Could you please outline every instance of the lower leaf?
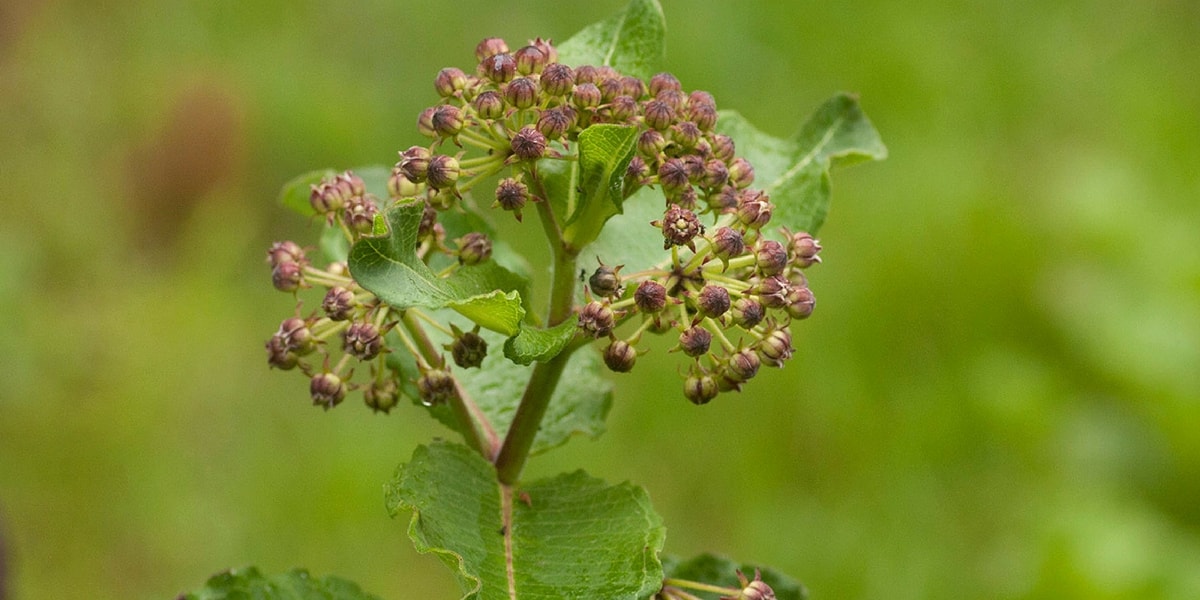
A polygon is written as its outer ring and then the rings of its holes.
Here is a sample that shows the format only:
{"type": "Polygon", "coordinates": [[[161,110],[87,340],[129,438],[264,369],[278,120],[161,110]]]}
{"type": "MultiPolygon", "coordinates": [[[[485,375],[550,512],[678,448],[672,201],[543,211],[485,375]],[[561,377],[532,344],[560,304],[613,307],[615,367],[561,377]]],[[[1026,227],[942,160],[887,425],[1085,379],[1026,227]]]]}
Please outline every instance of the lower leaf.
{"type": "Polygon", "coordinates": [[[244,599],[267,600],[380,600],[377,596],[363,592],[357,584],[334,576],[319,578],[311,576],[306,570],[296,569],[281,575],[266,577],[253,567],[220,572],[211,577],[201,589],[179,596],[176,600],[240,600],[244,599]]]}

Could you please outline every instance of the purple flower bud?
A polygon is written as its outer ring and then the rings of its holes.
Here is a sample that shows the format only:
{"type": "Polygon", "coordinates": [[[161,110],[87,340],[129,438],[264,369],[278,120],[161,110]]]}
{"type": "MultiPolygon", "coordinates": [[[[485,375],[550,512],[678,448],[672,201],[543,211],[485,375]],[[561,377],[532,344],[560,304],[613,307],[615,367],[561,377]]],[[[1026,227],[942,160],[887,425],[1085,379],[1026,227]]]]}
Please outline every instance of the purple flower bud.
{"type": "Polygon", "coordinates": [[[666,72],[661,72],[651,77],[649,84],[649,94],[656,97],[661,92],[665,90],[671,90],[680,91],[682,87],[678,79],[670,73],[666,72]]]}
{"type": "Polygon", "coordinates": [[[773,329],[757,346],[757,353],[764,364],[775,367],[783,367],[785,361],[791,358],[793,351],[791,334],[787,328],[773,329]]]}
{"type": "Polygon", "coordinates": [[[664,286],[656,281],[650,280],[644,280],[637,288],[634,293],[635,304],[642,313],[652,314],[660,312],[665,307],[667,294],[664,286]]]}
{"type": "Polygon", "coordinates": [[[619,79],[622,85],[622,90],[621,94],[631,97],[635,101],[639,100],[646,95],[646,86],[641,80],[636,77],[630,76],[623,76],[619,79]]]}
{"type": "Polygon", "coordinates": [[[485,339],[478,334],[479,326],[473,331],[464,332],[452,325],[452,329],[455,335],[454,342],[444,347],[451,352],[455,364],[464,369],[480,366],[487,354],[488,345],[485,339]]]}
{"type": "Polygon", "coordinates": [[[725,365],[728,375],[736,381],[741,382],[747,381],[755,376],[761,364],[758,354],[752,348],[744,348],[728,357],[725,365]]]}
{"type": "Polygon", "coordinates": [[[551,40],[538,37],[530,42],[529,44],[541,51],[547,64],[553,63],[557,63],[558,59],[558,54],[556,49],[553,45],[551,40]]]}
{"type": "Polygon", "coordinates": [[[728,180],[728,171],[724,162],[717,159],[710,159],[704,162],[704,174],[699,184],[704,188],[710,190],[714,190],[722,188],[728,180]]]}
{"type": "Polygon", "coordinates": [[[821,260],[818,254],[822,248],[817,240],[815,240],[808,232],[798,232],[789,236],[788,246],[793,258],[794,263],[800,268],[806,268],[815,263],[820,263],[821,260]]]}
{"type": "Polygon", "coordinates": [[[458,107],[451,105],[440,105],[435,108],[431,118],[431,123],[436,135],[443,138],[457,135],[462,129],[464,125],[464,121],[461,111],[458,107]]]}
{"type": "Polygon", "coordinates": [[[713,108],[706,106],[693,107],[689,106],[686,113],[687,118],[694,122],[700,131],[708,132],[714,128],[718,119],[718,112],[713,108]]]}
{"type": "Polygon", "coordinates": [[[488,57],[503,53],[507,53],[509,49],[506,43],[502,38],[490,37],[483,40],[477,44],[475,51],[475,56],[477,61],[482,62],[488,57]]]}
{"type": "Polygon", "coordinates": [[[401,158],[396,165],[396,169],[400,171],[410,182],[419,183],[425,182],[432,154],[429,149],[421,146],[413,146],[399,153],[401,158]]]}
{"type": "Polygon", "coordinates": [[[692,326],[681,333],[679,339],[679,348],[687,355],[693,357],[700,356],[708,352],[712,339],[712,333],[702,326],[692,326]]]}
{"type": "Polygon", "coordinates": [[[699,127],[693,121],[681,121],[671,127],[672,140],[685,150],[690,150],[694,148],[701,137],[702,133],[699,127]]]}
{"type": "Polygon", "coordinates": [[[610,103],[623,92],[623,86],[620,78],[612,78],[606,79],[597,84],[601,92],[601,103],[610,103]]]}
{"type": "Polygon", "coordinates": [[[372,196],[354,196],[346,203],[343,214],[343,220],[352,230],[362,234],[368,234],[373,230],[375,217],[380,212],[372,196]]]}
{"type": "Polygon", "coordinates": [[[600,104],[601,100],[601,92],[595,84],[591,83],[578,83],[579,73],[578,70],[576,74],[577,83],[571,92],[572,102],[577,109],[584,110],[594,108],[600,104]]]}
{"type": "Polygon", "coordinates": [[[332,373],[318,373],[310,379],[310,393],[314,406],[321,406],[327,410],[341,403],[346,394],[346,386],[338,376],[332,373]]]}
{"type": "Polygon", "coordinates": [[[677,116],[682,113],[686,104],[686,97],[681,91],[675,90],[663,90],[654,96],[654,99],[671,107],[671,108],[677,116]]]}
{"type": "Polygon", "coordinates": [[[730,136],[723,134],[712,134],[710,143],[713,157],[728,163],[734,159],[735,153],[735,144],[730,136]]]}
{"type": "Polygon", "coordinates": [[[735,301],[731,307],[730,314],[734,323],[744,329],[749,330],[761,322],[765,315],[765,309],[761,303],[749,297],[742,297],[735,301]]]}
{"type": "Polygon", "coordinates": [[[718,395],[719,391],[717,383],[709,374],[695,370],[685,379],[684,386],[684,394],[687,399],[694,404],[699,405],[706,404],[718,395]]]}
{"type": "Polygon", "coordinates": [[[662,162],[657,171],[658,181],[666,195],[672,196],[678,193],[690,185],[689,181],[687,168],[683,160],[679,158],[672,158],[662,162]]]}
{"type": "Polygon", "coordinates": [[[610,370],[622,373],[631,371],[636,361],[637,356],[637,352],[631,345],[624,341],[620,340],[615,340],[605,350],[603,355],[604,361],[610,370]]]}
{"type": "Polygon", "coordinates": [[[524,183],[512,178],[506,178],[498,182],[495,193],[496,197],[495,206],[498,206],[504,210],[513,212],[519,221],[521,218],[521,210],[530,198],[528,188],[524,183]]]}
{"type": "Polygon", "coordinates": [[[782,244],[773,240],[760,241],[757,249],[755,251],[756,265],[759,272],[766,276],[777,275],[783,272],[788,263],[788,258],[787,251],[782,244]]]}
{"type": "Polygon", "coordinates": [[[418,196],[422,191],[422,185],[411,181],[398,167],[393,169],[388,181],[388,189],[390,197],[394,199],[405,198],[412,198],[418,196]]]}
{"type": "Polygon", "coordinates": [[[716,105],[715,100],[711,94],[705,91],[699,90],[694,90],[688,94],[687,101],[688,110],[691,110],[700,107],[716,109],[716,105]]]}
{"type": "Polygon", "coordinates": [[[664,237],[664,249],[668,249],[672,246],[686,246],[695,252],[694,238],[698,235],[703,233],[704,228],[695,214],[690,210],[682,208],[676,204],[672,204],[665,213],[662,220],[651,224],[660,226],[664,237]]]}
{"type": "Polygon", "coordinates": [[[454,187],[460,175],[460,167],[458,161],[453,156],[445,155],[436,155],[431,158],[428,163],[426,183],[435,190],[440,190],[454,187]]]}
{"type": "Polygon", "coordinates": [[[777,275],[764,278],[754,289],[763,305],[769,308],[784,308],[788,303],[788,296],[792,293],[793,287],[784,277],[777,275]]]}
{"type": "Polygon", "coordinates": [[[589,278],[589,285],[591,292],[595,295],[606,298],[619,294],[621,289],[621,280],[619,272],[623,265],[612,268],[600,263],[600,265],[589,278]]]}
{"type": "Polygon", "coordinates": [[[486,78],[497,84],[505,83],[513,79],[517,70],[516,60],[511,54],[505,53],[498,53],[481,60],[479,70],[481,76],[486,78]]]}
{"type": "Polygon", "coordinates": [[[498,92],[493,90],[489,90],[480,93],[473,101],[472,105],[480,119],[490,120],[502,117],[504,113],[504,100],[498,92]]]}
{"type": "Polygon", "coordinates": [[[547,56],[537,47],[532,45],[528,45],[517,50],[513,55],[516,61],[517,72],[523,75],[529,75],[535,73],[541,73],[547,62],[547,56]]]}
{"type": "Polygon", "coordinates": [[[442,369],[431,369],[426,371],[419,377],[416,385],[420,400],[424,406],[434,406],[443,404],[457,395],[457,390],[453,377],[449,372],[442,369]]]}
{"type": "Polygon", "coordinates": [[[371,408],[373,412],[382,412],[386,414],[398,403],[400,394],[395,380],[390,377],[380,379],[374,379],[371,384],[363,391],[364,401],[367,406],[371,408]]]}
{"type": "Polygon", "coordinates": [[[559,63],[547,64],[542,72],[540,78],[540,84],[542,89],[548,96],[555,97],[560,97],[571,91],[575,83],[575,73],[569,66],[559,63]]]}
{"type": "Polygon", "coordinates": [[[467,76],[461,69],[451,67],[441,69],[435,79],[435,89],[438,94],[443,97],[451,97],[457,92],[463,90],[467,82],[467,76]]]}
{"type": "Polygon", "coordinates": [[[651,160],[656,160],[659,154],[663,151],[667,144],[667,140],[661,132],[654,130],[646,130],[640,134],[637,143],[638,150],[642,155],[651,160]]]}
{"type": "Polygon", "coordinates": [[[504,97],[507,102],[514,107],[520,109],[526,109],[536,105],[538,98],[538,85],[532,78],[526,77],[518,77],[509,82],[504,88],[504,97]]]}
{"type": "Polygon", "coordinates": [[[776,595],[771,587],[761,580],[761,574],[756,568],[754,581],[749,581],[739,570],[737,573],[740,584],[743,588],[735,600],[776,600],[776,595]]]}
{"type": "Polygon", "coordinates": [[[594,338],[604,337],[610,334],[615,325],[615,315],[611,308],[597,301],[592,301],[580,309],[578,324],[579,328],[586,334],[594,338]]]}
{"type": "Polygon", "coordinates": [[[631,160],[626,171],[626,180],[638,185],[642,185],[646,183],[650,173],[650,171],[644,159],[639,155],[635,155],[631,160]]]}
{"type": "Polygon", "coordinates": [[[741,224],[750,229],[759,229],[769,222],[772,212],[772,206],[766,193],[759,190],[747,190],[740,194],[736,214],[738,220],[741,224]]]}
{"type": "Polygon", "coordinates": [[[438,133],[433,124],[433,117],[437,107],[430,107],[425,109],[419,114],[417,124],[418,132],[422,135],[431,138],[438,138],[438,133]]]}
{"type": "Polygon", "coordinates": [[[343,287],[335,286],[328,290],[322,302],[322,308],[326,314],[331,320],[338,321],[343,321],[349,319],[352,315],[353,310],[359,305],[354,297],[354,293],[343,287]]]}
{"type": "Polygon", "coordinates": [[[610,109],[612,120],[618,123],[629,122],[636,116],[639,106],[638,102],[632,97],[627,95],[619,95],[612,101],[610,109]]]}
{"type": "Polygon", "coordinates": [[[319,214],[327,214],[341,209],[350,198],[363,193],[366,185],[361,183],[361,179],[349,172],[340,175],[322,180],[320,184],[312,186],[310,194],[310,205],[319,214]]]}
{"type": "Polygon", "coordinates": [[[302,265],[308,264],[308,261],[302,248],[294,242],[290,241],[274,242],[267,253],[267,261],[273,268],[282,263],[289,262],[298,263],[302,265]]]}
{"type": "Polygon", "coordinates": [[[701,313],[706,316],[716,318],[724,314],[730,309],[731,303],[731,299],[728,290],[723,287],[715,285],[707,285],[701,291],[697,299],[697,305],[701,313]]]}
{"type": "Polygon", "coordinates": [[[454,241],[458,247],[457,255],[460,264],[469,266],[478,264],[487,260],[491,257],[492,251],[492,242],[485,234],[478,232],[471,232],[454,241]]]}
{"type": "Polygon", "coordinates": [[[287,347],[286,341],[280,335],[276,334],[269,339],[266,344],[266,349],[268,357],[268,363],[271,368],[277,368],[281,370],[290,370],[297,366],[298,362],[298,355],[287,347]]]}
{"type": "Polygon", "coordinates": [[[437,223],[438,214],[436,209],[427,203],[424,208],[418,230],[418,240],[424,240],[428,239],[434,234],[437,223]]]}
{"type": "Polygon", "coordinates": [[[650,100],[644,104],[644,119],[646,126],[659,131],[665,131],[671,126],[675,119],[675,110],[668,104],[659,100],[650,100]]]}
{"type": "Polygon", "coordinates": [[[380,331],[372,322],[356,322],[350,324],[343,334],[343,350],[361,360],[367,361],[376,357],[383,348],[383,341],[380,331]]]}
{"type": "Polygon", "coordinates": [[[602,78],[597,67],[590,65],[585,65],[575,68],[575,81],[577,85],[587,83],[596,84],[603,79],[602,78]]]}
{"type": "Polygon", "coordinates": [[[285,292],[294,292],[304,285],[303,270],[303,265],[296,262],[283,262],[275,266],[272,270],[272,283],[277,290],[285,292]]]}
{"type": "Polygon", "coordinates": [[[687,173],[689,182],[693,184],[698,184],[702,183],[706,175],[705,162],[701,156],[693,154],[687,154],[681,157],[687,173]]]}
{"type": "Polygon", "coordinates": [[[725,262],[735,257],[742,255],[745,249],[744,239],[741,233],[729,227],[721,227],[713,234],[712,241],[712,246],[714,254],[721,260],[725,262]]]}
{"type": "Polygon", "coordinates": [[[574,120],[574,111],[570,107],[564,106],[554,108],[543,111],[539,117],[536,126],[537,130],[548,140],[557,140],[563,137],[573,124],[574,120]]]}
{"type": "Polygon", "coordinates": [[[794,319],[800,320],[808,318],[813,312],[815,305],[815,298],[810,289],[806,287],[795,287],[786,308],[788,314],[794,319]]]}
{"type": "Polygon", "coordinates": [[[709,209],[720,214],[720,213],[731,212],[735,210],[738,204],[739,195],[737,189],[731,186],[724,186],[718,193],[707,195],[707,201],[709,209]]]}
{"type": "Polygon", "coordinates": [[[523,160],[533,160],[541,157],[545,152],[547,145],[546,137],[533,126],[529,125],[524,127],[515,134],[512,138],[510,144],[511,149],[514,155],[523,160]]]}
{"type": "Polygon", "coordinates": [[[753,183],[754,179],[754,168],[745,158],[739,157],[729,163],[728,167],[729,179],[730,183],[739,189],[744,189],[753,183]]]}

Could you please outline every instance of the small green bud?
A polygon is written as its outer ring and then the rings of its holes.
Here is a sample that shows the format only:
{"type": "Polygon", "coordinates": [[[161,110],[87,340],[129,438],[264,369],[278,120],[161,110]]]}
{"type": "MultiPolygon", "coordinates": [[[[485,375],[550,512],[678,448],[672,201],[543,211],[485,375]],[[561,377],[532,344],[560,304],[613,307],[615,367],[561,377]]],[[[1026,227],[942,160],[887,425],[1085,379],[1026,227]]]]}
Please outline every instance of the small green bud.
{"type": "Polygon", "coordinates": [[[394,379],[389,376],[380,380],[379,379],[372,381],[371,385],[363,390],[364,401],[367,406],[371,408],[374,413],[382,412],[386,414],[398,403],[400,393],[397,385],[394,379]]]}
{"type": "Polygon", "coordinates": [[[487,260],[491,257],[492,251],[492,242],[485,234],[478,232],[471,232],[454,241],[458,247],[457,255],[460,264],[469,266],[478,264],[487,260]]]}

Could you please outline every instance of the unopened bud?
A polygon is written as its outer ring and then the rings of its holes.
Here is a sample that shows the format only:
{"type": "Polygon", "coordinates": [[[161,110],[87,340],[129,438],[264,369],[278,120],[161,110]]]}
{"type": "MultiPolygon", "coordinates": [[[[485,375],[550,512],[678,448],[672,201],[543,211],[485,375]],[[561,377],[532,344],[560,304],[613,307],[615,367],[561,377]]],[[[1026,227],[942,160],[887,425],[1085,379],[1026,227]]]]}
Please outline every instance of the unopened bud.
{"type": "Polygon", "coordinates": [[[515,58],[506,52],[504,53],[495,54],[484,59],[480,63],[480,75],[498,84],[507,82],[513,79],[516,73],[517,67],[515,58]]]}
{"type": "Polygon", "coordinates": [[[397,384],[394,379],[389,376],[381,380],[374,380],[369,387],[363,390],[364,402],[369,407],[375,412],[382,412],[386,414],[397,404],[400,396],[397,384]]]}
{"type": "Polygon", "coordinates": [[[611,343],[606,349],[603,356],[605,363],[609,369],[615,372],[629,372],[634,366],[637,356],[637,352],[631,345],[622,340],[618,340],[611,343]]]}
{"type": "Polygon", "coordinates": [[[400,153],[400,161],[396,164],[396,168],[410,181],[416,183],[425,182],[432,154],[428,148],[420,146],[413,146],[401,152],[400,153]]]}
{"type": "Polygon", "coordinates": [[[431,116],[430,122],[436,135],[443,138],[452,137],[460,133],[464,125],[464,119],[460,109],[455,106],[446,104],[437,106],[431,116]]]}
{"type": "Polygon", "coordinates": [[[288,262],[307,264],[307,259],[303,250],[299,245],[291,241],[274,242],[267,252],[267,261],[273,268],[281,263],[288,262]]]}
{"type": "Polygon", "coordinates": [[[782,244],[773,240],[766,240],[760,242],[755,252],[756,261],[756,265],[760,273],[768,276],[777,275],[783,272],[788,263],[788,258],[787,251],[782,244]]]}
{"type": "Polygon", "coordinates": [[[700,128],[694,123],[690,121],[681,121],[671,127],[672,140],[685,150],[690,150],[694,148],[702,135],[700,128]]]}
{"type": "Polygon", "coordinates": [[[806,268],[815,263],[821,262],[819,254],[822,248],[819,243],[819,241],[814,239],[811,234],[804,232],[798,232],[789,236],[788,244],[793,260],[798,267],[802,268],[806,268]]]}
{"type": "Polygon", "coordinates": [[[649,95],[656,96],[661,92],[665,90],[673,90],[680,91],[682,87],[678,79],[670,73],[666,72],[661,72],[651,77],[649,84],[649,95]]]}
{"type": "Polygon", "coordinates": [[[652,160],[657,159],[658,155],[663,151],[667,144],[667,140],[661,132],[654,130],[646,130],[639,135],[637,143],[638,152],[643,156],[652,160]]]}
{"type": "Polygon", "coordinates": [[[474,331],[463,332],[455,326],[451,325],[455,338],[453,342],[443,347],[451,352],[455,364],[462,368],[479,367],[486,356],[488,344],[484,338],[478,334],[479,327],[477,326],[474,331]]]}
{"type": "Polygon", "coordinates": [[[498,92],[493,90],[488,90],[480,93],[473,101],[472,105],[481,119],[490,120],[497,119],[503,116],[504,112],[504,100],[498,92]]]}
{"type": "Polygon", "coordinates": [[[368,196],[354,196],[346,203],[343,214],[343,220],[352,230],[362,234],[368,234],[373,230],[375,218],[379,213],[379,209],[372,197],[368,196]]]}
{"type": "Polygon", "coordinates": [[[275,288],[284,292],[294,292],[304,285],[303,272],[303,267],[300,263],[294,262],[284,262],[276,265],[272,270],[272,282],[275,288]]]}
{"type": "Polygon", "coordinates": [[[736,214],[738,220],[741,224],[750,229],[758,229],[767,224],[770,220],[772,213],[772,206],[766,193],[759,190],[749,190],[740,194],[736,214]]]}
{"type": "Polygon", "coordinates": [[[739,189],[744,189],[754,182],[755,173],[753,166],[745,158],[739,157],[728,163],[729,182],[739,189]]]}
{"type": "Polygon", "coordinates": [[[434,406],[443,404],[455,396],[457,392],[455,382],[451,374],[443,369],[431,369],[426,371],[419,377],[416,385],[419,397],[424,406],[434,406]]]}
{"type": "Polygon", "coordinates": [[[808,318],[813,312],[815,305],[815,297],[809,288],[805,287],[797,287],[792,289],[794,290],[786,309],[788,314],[794,319],[800,320],[808,318]]]}
{"type": "Polygon", "coordinates": [[[268,357],[268,364],[273,368],[277,368],[283,370],[289,370],[295,367],[298,363],[298,356],[295,352],[288,348],[286,340],[276,333],[266,342],[266,349],[268,357]]]}
{"type": "Polygon", "coordinates": [[[503,39],[496,37],[489,37],[478,43],[475,50],[475,54],[476,60],[482,62],[487,58],[495,55],[508,52],[509,48],[503,39]]]}
{"type": "Polygon", "coordinates": [[[538,37],[530,42],[530,45],[540,50],[544,57],[546,63],[556,63],[558,59],[558,54],[556,49],[553,45],[551,40],[538,37]]]}
{"type": "Polygon", "coordinates": [[[713,134],[711,137],[711,149],[713,157],[728,163],[734,160],[735,152],[735,144],[730,136],[723,134],[713,134]]]}
{"type": "Polygon", "coordinates": [[[512,54],[516,61],[516,67],[519,74],[526,75],[543,72],[542,71],[548,61],[544,53],[536,46],[531,45],[520,48],[512,54]]]}
{"type": "Polygon", "coordinates": [[[437,191],[454,187],[460,175],[460,167],[457,159],[449,155],[436,155],[429,160],[426,181],[429,186],[437,191]]]}
{"type": "Polygon", "coordinates": [[[573,109],[565,106],[561,106],[555,108],[543,111],[539,117],[536,126],[537,130],[548,140],[557,140],[563,137],[570,128],[573,123],[574,119],[573,109]]]}
{"type": "Polygon", "coordinates": [[[658,179],[664,193],[669,196],[673,196],[690,185],[687,168],[683,160],[679,158],[672,158],[662,162],[657,171],[658,179]]]}
{"type": "Polygon", "coordinates": [[[457,92],[463,90],[467,82],[466,74],[462,70],[452,67],[441,69],[435,79],[435,89],[438,94],[443,97],[451,97],[457,92]]]}
{"type": "Polygon", "coordinates": [[[731,305],[731,299],[728,290],[723,287],[715,285],[707,285],[701,291],[697,300],[697,305],[701,313],[705,316],[714,318],[719,317],[729,310],[731,305]]]}
{"type": "Polygon", "coordinates": [[[328,290],[322,302],[322,308],[328,317],[332,320],[337,321],[341,321],[349,319],[357,305],[353,292],[345,288],[335,286],[328,290]]]}
{"type": "Polygon", "coordinates": [[[611,308],[597,301],[592,301],[580,309],[578,324],[579,328],[586,334],[594,338],[604,337],[610,334],[615,325],[615,315],[611,308]]]}
{"type": "Polygon", "coordinates": [[[637,288],[634,293],[634,301],[639,310],[647,314],[652,314],[660,312],[665,307],[667,294],[664,286],[656,281],[650,280],[644,280],[637,288]]]}
{"type": "Polygon", "coordinates": [[[749,297],[742,297],[735,301],[731,307],[730,314],[735,324],[747,330],[751,329],[762,321],[765,315],[765,309],[761,303],[749,297]]]}
{"type": "Polygon", "coordinates": [[[725,365],[729,375],[735,380],[741,382],[747,381],[755,376],[761,364],[758,354],[752,348],[744,348],[729,356],[725,365]]]}
{"type": "Polygon", "coordinates": [[[717,190],[722,188],[728,180],[728,171],[724,161],[717,159],[710,159],[704,162],[704,174],[699,184],[707,190],[717,190]]]}
{"type": "Polygon", "coordinates": [[[679,339],[679,348],[687,355],[693,357],[700,356],[708,352],[711,345],[712,337],[712,333],[702,326],[692,326],[681,333],[679,339]]]}
{"type": "Polygon", "coordinates": [[[536,105],[538,98],[538,85],[532,78],[526,77],[518,77],[509,82],[504,88],[504,99],[512,106],[519,109],[526,109],[536,105]]]}
{"type": "Polygon", "coordinates": [[[492,252],[492,242],[485,234],[478,232],[471,232],[454,241],[458,247],[457,256],[461,265],[475,265],[490,259],[492,252]]]}
{"type": "Polygon", "coordinates": [[[699,405],[706,404],[718,395],[719,391],[717,383],[712,376],[702,372],[695,371],[685,379],[684,386],[684,394],[687,399],[694,404],[699,405]]]}
{"type": "Polygon", "coordinates": [[[571,94],[572,98],[572,103],[581,110],[594,108],[600,104],[602,95],[600,89],[593,83],[578,83],[579,73],[577,70],[576,76],[577,82],[571,94]]]}
{"type": "Polygon", "coordinates": [[[791,333],[786,327],[772,330],[757,346],[757,352],[763,363],[775,367],[782,367],[785,361],[791,358],[793,351],[791,333]]]}
{"type": "Polygon", "coordinates": [[[327,410],[341,403],[346,394],[346,387],[341,378],[332,373],[318,373],[310,379],[310,393],[314,406],[321,406],[327,410]]]}
{"type": "Polygon", "coordinates": [[[495,192],[496,198],[495,206],[498,206],[504,210],[512,212],[516,215],[519,221],[521,218],[521,210],[530,198],[528,187],[524,183],[512,178],[505,178],[498,182],[495,192]]]}
{"type": "Polygon", "coordinates": [[[533,126],[529,125],[524,127],[515,134],[512,138],[510,144],[511,149],[514,155],[523,160],[532,160],[540,158],[545,152],[547,145],[546,137],[533,126]]]}
{"type": "Polygon", "coordinates": [[[712,246],[714,254],[721,260],[726,263],[731,259],[736,257],[742,255],[745,250],[745,244],[743,236],[740,232],[729,227],[721,227],[713,234],[712,241],[712,246]]]}
{"type": "Polygon", "coordinates": [[[571,91],[575,83],[575,73],[569,66],[559,63],[547,64],[542,72],[540,78],[540,84],[544,93],[552,97],[560,97],[571,91]]]}
{"type": "Polygon", "coordinates": [[[350,324],[343,334],[343,350],[361,360],[367,361],[376,357],[383,348],[383,340],[379,330],[372,322],[358,322],[350,324]]]}
{"type": "Polygon", "coordinates": [[[671,126],[675,119],[675,110],[668,104],[657,99],[648,101],[644,107],[644,119],[646,126],[659,131],[665,131],[671,126]]]}

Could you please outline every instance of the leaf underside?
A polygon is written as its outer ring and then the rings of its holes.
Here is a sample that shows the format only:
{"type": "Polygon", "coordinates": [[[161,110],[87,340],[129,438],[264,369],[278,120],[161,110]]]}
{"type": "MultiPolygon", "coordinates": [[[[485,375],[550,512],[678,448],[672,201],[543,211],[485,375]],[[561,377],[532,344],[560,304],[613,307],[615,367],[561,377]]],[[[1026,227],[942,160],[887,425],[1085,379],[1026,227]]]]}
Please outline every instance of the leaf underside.
{"type": "Polygon", "coordinates": [[[180,596],[177,600],[380,600],[377,596],[363,592],[358,585],[337,577],[315,578],[304,569],[296,569],[284,574],[266,577],[253,567],[230,570],[212,576],[201,589],[180,596]]]}

